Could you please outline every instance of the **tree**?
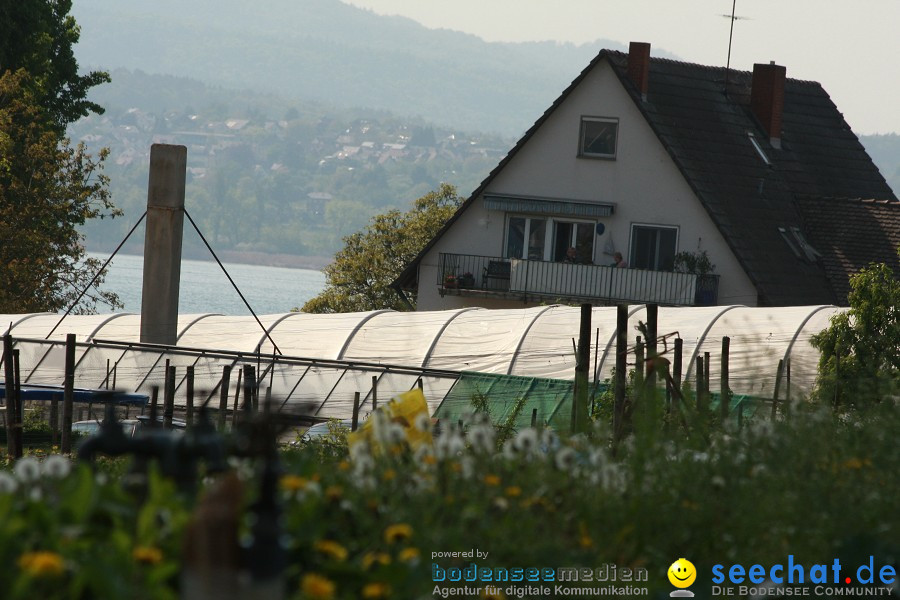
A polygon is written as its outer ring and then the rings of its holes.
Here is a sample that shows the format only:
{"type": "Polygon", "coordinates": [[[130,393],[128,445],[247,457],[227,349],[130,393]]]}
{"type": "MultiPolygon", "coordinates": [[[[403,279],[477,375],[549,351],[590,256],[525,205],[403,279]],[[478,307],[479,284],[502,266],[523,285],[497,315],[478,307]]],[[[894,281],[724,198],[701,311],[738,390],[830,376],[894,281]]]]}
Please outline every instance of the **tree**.
{"type": "Polygon", "coordinates": [[[841,410],[873,404],[888,396],[900,394],[900,282],[889,265],[873,264],[851,277],[848,298],[850,310],[833,316],[829,327],[812,338],[811,342],[821,353],[817,382],[813,393],[815,398],[831,403],[841,410]]]}
{"type": "MultiPolygon", "coordinates": [[[[58,311],[72,304],[100,267],[97,259],[86,259],[81,235],[76,228],[87,220],[121,214],[111,204],[107,179],[101,172],[108,151],[102,150],[96,160],[86,152],[83,143],[70,148],[68,140],[60,138],[53,122],[54,117],[40,107],[34,83],[23,69],[15,73],[6,72],[0,78],[0,313],[58,311]]],[[[100,278],[80,303],[75,312],[91,312],[98,302],[121,307],[115,294],[99,291],[100,278]]]]}
{"type": "Polygon", "coordinates": [[[422,249],[460,205],[461,199],[452,185],[441,184],[440,188],[416,200],[412,209],[407,212],[395,210],[375,216],[364,230],[344,238],[344,247],[336,254],[333,262],[325,268],[326,286],[321,294],[307,302],[302,308],[303,312],[332,313],[386,309],[405,310],[409,308],[390,285],[405,267],[422,249]]]}
{"type": "Polygon", "coordinates": [[[46,111],[52,124],[61,136],[67,125],[92,112],[102,114],[104,108],[86,99],[89,88],[111,80],[106,72],[94,71],[81,75],[72,49],[80,37],[80,29],[70,13],[72,0],[18,0],[0,2],[0,74],[25,69],[31,76],[27,83],[37,104],[46,111]]]}

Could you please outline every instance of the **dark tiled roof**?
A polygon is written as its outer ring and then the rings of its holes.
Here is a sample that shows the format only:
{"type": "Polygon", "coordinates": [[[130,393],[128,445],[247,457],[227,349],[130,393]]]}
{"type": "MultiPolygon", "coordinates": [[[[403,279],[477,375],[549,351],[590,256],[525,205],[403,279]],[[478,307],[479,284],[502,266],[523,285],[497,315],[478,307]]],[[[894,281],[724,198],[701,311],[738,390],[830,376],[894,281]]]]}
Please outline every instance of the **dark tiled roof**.
{"type": "Polygon", "coordinates": [[[802,217],[793,199],[797,196],[832,196],[894,199],[893,193],[823,88],[818,83],[788,79],[785,84],[785,101],[780,150],[774,147],[749,107],[751,72],[729,71],[727,96],[724,92],[725,70],[652,57],[646,102],[642,100],[626,75],[627,53],[608,52],[609,58],[623,82],[721,232],[758,291],[760,305],[786,305],[837,302],[824,269],[802,253],[799,257],[784,239],[778,228],[802,227],[802,217]],[[771,163],[767,165],[751,144],[751,132],[771,163]]]}
{"type": "Polygon", "coordinates": [[[823,255],[821,261],[840,304],[846,305],[849,289],[849,276],[873,262],[882,262],[891,266],[895,273],[900,277],[900,259],[896,251],[900,244],[900,202],[828,198],[801,197],[797,199],[797,205],[802,215],[810,244],[823,255]]]}
{"type": "Polygon", "coordinates": [[[826,92],[818,83],[790,79],[786,80],[781,149],[774,148],[749,107],[751,73],[731,70],[728,74],[728,95],[724,94],[725,69],[651,57],[648,91],[644,100],[627,76],[627,53],[603,50],[533,125],[465,203],[394,283],[409,290],[414,284],[420,259],[480,194],[579,83],[598,63],[607,60],[711,217],[756,288],[761,305],[827,304],[838,301],[823,267],[826,259],[816,263],[804,255],[798,257],[782,236],[778,228],[803,227],[803,219],[795,197],[831,197],[897,199],[826,92]],[[772,164],[767,165],[750,142],[751,132],[772,164]]]}

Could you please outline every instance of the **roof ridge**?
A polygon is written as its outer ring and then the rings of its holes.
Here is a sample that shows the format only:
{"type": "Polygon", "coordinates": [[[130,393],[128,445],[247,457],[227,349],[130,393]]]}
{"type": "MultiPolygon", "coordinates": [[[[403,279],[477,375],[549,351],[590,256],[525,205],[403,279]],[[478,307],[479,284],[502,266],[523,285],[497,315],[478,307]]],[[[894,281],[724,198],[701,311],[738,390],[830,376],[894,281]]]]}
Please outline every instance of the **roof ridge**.
{"type": "MultiPolygon", "coordinates": [[[[708,71],[720,71],[725,69],[725,66],[717,65],[709,65],[683,60],[679,60],[666,57],[655,56],[651,55],[650,62],[659,62],[698,68],[708,71]]],[[[788,77],[785,80],[797,83],[815,85],[821,87],[821,83],[814,80],[788,77]]],[[[629,53],[618,50],[604,49],[600,52],[605,52],[622,58],[627,59],[629,53]]],[[[752,76],[752,70],[745,70],[733,68],[729,68],[729,72],[752,76]]]]}

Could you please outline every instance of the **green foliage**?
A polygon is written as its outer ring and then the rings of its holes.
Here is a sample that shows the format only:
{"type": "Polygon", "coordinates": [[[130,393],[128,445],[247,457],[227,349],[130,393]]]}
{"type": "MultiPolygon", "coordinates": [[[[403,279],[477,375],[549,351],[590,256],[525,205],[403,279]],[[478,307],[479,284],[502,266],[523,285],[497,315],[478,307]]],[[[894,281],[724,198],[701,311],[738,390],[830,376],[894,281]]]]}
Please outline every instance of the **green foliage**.
{"type": "Polygon", "coordinates": [[[716,266],[711,262],[705,249],[697,252],[683,251],[676,254],[674,258],[674,270],[680,272],[701,275],[709,274],[715,271],[716,266]]]}
{"type": "Polygon", "coordinates": [[[4,2],[0,10],[0,74],[24,70],[30,74],[27,84],[30,92],[34,94],[36,104],[42,107],[58,132],[62,132],[67,125],[91,113],[102,113],[104,108],[86,98],[90,88],[109,81],[108,73],[95,71],[80,75],[73,48],[79,40],[80,29],[70,14],[72,0],[21,0],[14,2],[4,2]]]}
{"type": "MultiPolygon", "coordinates": [[[[472,558],[431,558],[430,552],[478,549],[490,555],[476,562],[483,567],[590,567],[606,564],[648,568],[650,597],[663,597],[672,590],[664,574],[674,557],[686,554],[707,578],[712,564],[783,564],[788,553],[796,564],[830,563],[837,557],[844,569],[854,570],[872,555],[876,568],[897,556],[900,455],[895,450],[900,414],[884,404],[872,411],[839,418],[821,407],[795,411],[790,420],[749,422],[741,431],[713,431],[706,440],[658,431],[652,436],[628,438],[614,456],[603,430],[560,440],[549,430],[522,429],[496,453],[492,444],[476,443],[475,429],[445,431],[430,445],[371,455],[364,446],[324,456],[311,446],[283,451],[279,496],[287,557],[285,598],[303,599],[303,581],[313,575],[334,584],[334,600],[365,597],[366,585],[386,584],[395,598],[432,596],[431,562],[443,568],[469,566],[472,558]],[[760,490],[778,490],[778,502],[760,502],[760,490]],[[845,518],[847,507],[853,507],[853,518],[845,518]]],[[[41,465],[20,465],[0,473],[0,585],[5,598],[174,598],[180,596],[178,570],[185,565],[181,552],[188,519],[197,504],[176,493],[172,483],[152,474],[144,501],[126,492],[112,470],[77,468],[66,474],[49,468],[49,458],[41,465]],[[23,556],[42,550],[59,561],[59,572],[29,570],[23,556]]],[[[258,481],[240,468],[248,495],[243,504],[253,503],[258,481]]]]}
{"type": "MultiPolygon", "coordinates": [[[[89,220],[118,214],[110,199],[107,179],[102,172],[106,152],[102,150],[96,159],[86,152],[83,143],[71,148],[66,140],[61,138],[52,124],[53,117],[40,106],[40,97],[33,92],[33,79],[24,71],[7,72],[0,76],[0,241],[0,313],[56,312],[69,306],[101,266],[96,259],[86,259],[81,236],[77,228],[89,220]]],[[[98,302],[118,306],[117,296],[99,289],[100,278],[79,304],[75,312],[91,312],[98,302]]]]}
{"type": "Polygon", "coordinates": [[[335,313],[386,309],[405,310],[409,309],[390,285],[405,267],[418,253],[462,203],[453,186],[443,183],[440,188],[416,200],[414,207],[405,213],[395,210],[374,217],[365,229],[344,238],[345,246],[336,255],[333,263],[325,268],[326,280],[325,290],[302,307],[302,311],[314,313],[335,313]]]}
{"type": "Polygon", "coordinates": [[[832,316],[830,327],[812,337],[811,343],[821,352],[817,382],[812,397],[822,402],[830,402],[837,410],[868,407],[900,392],[900,307],[900,280],[890,267],[884,264],[872,264],[850,278],[849,311],[832,316]]]}

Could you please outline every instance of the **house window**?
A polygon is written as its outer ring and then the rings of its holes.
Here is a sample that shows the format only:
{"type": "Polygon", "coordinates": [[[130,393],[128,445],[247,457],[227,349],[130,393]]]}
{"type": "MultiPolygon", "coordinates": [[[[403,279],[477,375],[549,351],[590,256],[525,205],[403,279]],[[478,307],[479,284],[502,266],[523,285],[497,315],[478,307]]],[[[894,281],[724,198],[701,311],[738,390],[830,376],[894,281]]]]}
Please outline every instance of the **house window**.
{"type": "Polygon", "coordinates": [[[597,158],[616,158],[618,119],[594,117],[581,117],[579,156],[597,158]]]}
{"type": "Polygon", "coordinates": [[[676,253],[677,235],[678,228],[643,225],[633,225],[631,239],[630,266],[634,268],[664,271],[671,271],[674,267],[674,258],[676,253]]]}
{"type": "Polygon", "coordinates": [[[554,221],[554,234],[552,260],[557,261],[567,260],[567,253],[569,248],[575,248],[575,254],[574,261],[583,264],[590,264],[593,260],[593,252],[594,232],[596,224],[592,222],[578,222],[554,221]]]}
{"type": "Polygon", "coordinates": [[[508,220],[506,240],[506,257],[534,260],[555,261],[565,261],[568,249],[572,247],[576,249],[575,261],[579,263],[590,264],[593,258],[596,221],[567,221],[534,217],[511,215],[508,220]]]}
{"type": "Polygon", "coordinates": [[[543,260],[545,256],[547,224],[547,219],[514,216],[509,218],[507,234],[506,256],[512,258],[519,258],[535,260],[543,260]]]}

